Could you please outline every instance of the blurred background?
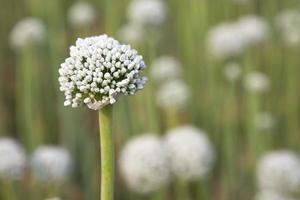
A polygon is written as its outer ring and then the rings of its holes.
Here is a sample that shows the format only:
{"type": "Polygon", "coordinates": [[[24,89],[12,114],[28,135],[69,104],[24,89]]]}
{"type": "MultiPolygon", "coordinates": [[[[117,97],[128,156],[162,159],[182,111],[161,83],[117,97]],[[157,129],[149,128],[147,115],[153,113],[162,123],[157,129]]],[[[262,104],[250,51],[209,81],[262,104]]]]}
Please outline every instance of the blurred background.
{"type": "Polygon", "coordinates": [[[0,200],[33,199],[90,200],[99,199],[100,165],[97,112],[84,108],[64,107],[64,94],[59,90],[58,73],[59,66],[69,55],[69,47],[75,44],[76,39],[105,33],[124,43],[128,43],[143,56],[147,67],[144,73],[148,78],[145,89],[130,97],[120,97],[114,107],[113,129],[116,157],[115,199],[126,200],[132,199],[225,200],[255,199],[276,200],[300,200],[300,163],[299,159],[300,141],[299,67],[300,63],[300,2],[296,0],[202,0],[88,0],[84,1],[68,0],[13,0],[7,1],[1,0],[0,17],[0,145],[0,200]],[[128,156],[121,152],[132,139],[151,134],[163,145],[172,133],[181,128],[181,132],[193,132],[204,137],[205,142],[193,143],[193,139],[187,141],[181,151],[179,138],[170,159],[179,158],[169,163],[183,163],[179,168],[160,165],[171,170],[162,171],[163,175],[170,173],[163,181],[159,181],[155,161],[160,159],[155,145],[128,156]],[[283,159],[267,166],[268,178],[257,172],[262,158],[270,153],[283,153],[291,155],[294,165],[283,159]],[[277,192],[283,187],[291,185],[298,189],[277,192]],[[195,178],[184,177],[194,171],[195,178]],[[205,172],[196,175],[205,166],[205,172]],[[278,185],[264,183],[262,179],[278,185]],[[129,161],[134,167],[128,169],[129,161]],[[138,190],[135,185],[143,187],[138,190]],[[153,167],[147,171],[147,166],[153,167]]]}

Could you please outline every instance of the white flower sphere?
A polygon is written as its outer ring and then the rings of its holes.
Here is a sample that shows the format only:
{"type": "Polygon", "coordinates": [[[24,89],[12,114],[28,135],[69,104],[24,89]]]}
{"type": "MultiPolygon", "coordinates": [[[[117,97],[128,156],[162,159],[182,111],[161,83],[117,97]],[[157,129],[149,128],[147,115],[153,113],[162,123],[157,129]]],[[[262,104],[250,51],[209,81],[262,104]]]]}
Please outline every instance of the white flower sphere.
{"type": "Polygon", "coordinates": [[[283,194],[276,191],[271,191],[265,190],[267,191],[260,191],[256,196],[255,200],[298,200],[286,194],[283,194]]]}
{"type": "Polygon", "coordinates": [[[250,16],[245,16],[239,19],[238,24],[241,34],[243,38],[243,42],[245,45],[249,45],[249,46],[260,43],[266,39],[268,38],[269,32],[269,27],[268,23],[262,18],[257,16],[248,15],[250,16]]]}
{"type": "Polygon", "coordinates": [[[118,32],[118,36],[120,39],[121,40],[127,43],[133,44],[137,44],[143,41],[145,34],[141,26],[134,24],[130,23],[123,26],[122,26],[118,32]]]}
{"type": "Polygon", "coordinates": [[[230,63],[229,63],[224,66],[224,75],[227,80],[233,82],[237,80],[241,75],[241,66],[237,63],[232,63],[234,62],[230,63]]]}
{"type": "Polygon", "coordinates": [[[65,100],[64,105],[67,106],[77,107],[81,105],[85,105],[92,109],[97,110],[106,105],[115,103],[118,96],[123,95],[133,95],[137,91],[143,88],[146,81],[146,78],[140,75],[146,66],[141,55],[138,55],[137,51],[133,49],[128,45],[121,44],[116,40],[106,35],[100,35],[83,39],[77,38],[76,45],[70,47],[70,57],[66,59],[59,70],[59,76],[60,89],[65,95],[65,100]]]}
{"type": "Polygon", "coordinates": [[[265,155],[260,161],[257,168],[257,175],[258,185],[260,189],[265,190],[271,190],[279,192],[292,193],[296,192],[300,190],[300,161],[298,157],[293,153],[289,151],[282,150],[280,151],[276,151],[265,155]]]}
{"type": "Polygon", "coordinates": [[[27,17],[18,22],[13,28],[10,35],[10,40],[11,46],[15,49],[23,48],[24,47],[28,45],[35,44],[39,44],[44,41],[45,35],[45,27],[41,20],[37,18],[31,17],[27,17]]]}
{"type": "Polygon", "coordinates": [[[299,44],[300,40],[300,12],[297,10],[284,10],[277,15],[275,19],[276,26],[282,36],[283,39],[287,44],[292,45],[299,44]]]}
{"type": "Polygon", "coordinates": [[[196,128],[196,127],[189,125],[179,127],[172,130],[168,131],[165,140],[167,150],[168,150],[170,161],[172,171],[177,178],[183,181],[196,181],[205,178],[211,170],[213,166],[215,158],[215,155],[213,147],[203,131],[196,128]]]}
{"type": "Polygon", "coordinates": [[[96,17],[96,11],[93,6],[86,2],[78,2],[71,6],[68,12],[68,20],[71,25],[81,27],[88,26],[92,24],[95,21],[96,17]]]}
{"type": "Polygon", "coordinates": [[[57,183],[62,183],[68,180],[69,177],[72,170],[72,161],[70,153],[65,149],[63,147],[55,146],[51,146],[45,145],[37,148],[34,152],[32,156],[31,165],[33,174],[37,180],[42,182],[57,183]]]}
{"type": "Polygon", "coordinates": [[[129,19],[131,23],[135,23],[145,26],[151,25],[149,26],[157,26],[162,24],[165,22],[167,15],[167,8],[163,0],[132,0],[129,5],[127,13],[129,19]]]}
{"type": "Polygon", "coordinates": [[[261,112],[256,114],[254,122],[255,122],[255,127],[256,125],[257,129],[262,130],[271,130],[275,125],[275,119],[273,115],[271,113],[267,112],[261,112]]]}
{"type": "Polygon", "coordinates": [[[169,56],[162,56],[153,61],[150,70],[152,79],[156,81],[157,82],[161,82],[170,80],[178,78],[181,76],[182,72],[181,68],[182,68],[180,63],[175,57],[169,56]]]}
{"type": "Polygon", "coordinates": [[[22,178],[23,176],[26,165],[26,156],[23,147],[18,143],[12,139],[8,138],[1,138],[0,141],[0,178],[10,180],[17,180],[22,178]]]}
{"type": "Polygon", "coordinates": [[[185,108],[191,96],[190,91],[188,87],[185,82],[179,79],[174,79],[176,80],[171,80],[164,83],[159,87],[156,96],[156,101],[157,105],[163,109],[173,109],[180,110],[185,108]]]}
{"type": "Polygon", "coordinates": [[[221,58],[225,58],[237,56],[244,52],[245,45],[244,44],[243,36],[242,36],[240,31],[239,26],[234,23],[223,23],[219,25],[218,25],[208,32],[207,41],[208,49],[209,53],[216,57],[221,58]]]}
{"type": "Polygon", "coordinates": [[[253,92],[257,92],[259,93],[264,92],[270,89],[270,80],[268,76],[266,74],[259,72],[253,71],[255,72],[248,73],[245,78],[245,83],[244,81],[245,87],[246,89],[253,92]]]}
{"type": "Polygon", "coordinates": [[[156,191],[168,184],[170,177],[169,164],[166,152],[163,143],[159,138],[155,136],[150,134],[139,136],[128,142],[121,152],[120,161],[119,159],[120,169],[121,173],[129,188],[135,192],[144,194],[156,191]]]}

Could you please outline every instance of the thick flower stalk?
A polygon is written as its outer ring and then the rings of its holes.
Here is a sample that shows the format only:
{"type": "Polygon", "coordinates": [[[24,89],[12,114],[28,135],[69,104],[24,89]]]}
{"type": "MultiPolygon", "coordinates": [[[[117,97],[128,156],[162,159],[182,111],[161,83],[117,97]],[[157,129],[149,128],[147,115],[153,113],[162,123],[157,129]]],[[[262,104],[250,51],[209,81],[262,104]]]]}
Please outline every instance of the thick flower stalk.
{"type": "Polygon", "coordinates": [[[138,54],[136,50],[132,49],[129,45],[121,44],[116,40],[106,35],[101,35],[77,40],[75,45],[70,47],[70,57],[66,59],[59,70],[60,78],[59,76],[60,89],[65,95],[65,100],[64,105],[73,107],[84,106],[94,110],[99,110],[100,141],[101,157],[101,200],[113,200],[113,182],[114,178],[113,155],[113,145],[111,129],[112,108],[111,104],[114,104],[120,95],[133,95],[137,91],[143,88],[146,82],[146,78],[141,75],[142,72],[146,67],[142,56],[138,54]]]}

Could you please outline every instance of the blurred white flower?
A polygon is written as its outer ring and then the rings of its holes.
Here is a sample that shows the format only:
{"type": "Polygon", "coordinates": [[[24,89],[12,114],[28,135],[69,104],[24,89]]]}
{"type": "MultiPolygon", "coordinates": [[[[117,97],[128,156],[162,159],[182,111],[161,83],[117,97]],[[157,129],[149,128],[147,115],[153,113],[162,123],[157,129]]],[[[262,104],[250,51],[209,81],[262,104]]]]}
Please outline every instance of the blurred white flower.
{"type": "Polygon", "coordinates": [[[260,191],[256,196],[255,200],[298,200],[294,198],[289,196],[290,195],[283,194],[276,191],[272,191],[264,190],[265,191],[260,191]]]}
{"type": "Polygon", "coordinates": [[[191,96],[190,91],[188,87],[185,82],[179,79],[175,79],[177,80],[171,80],[164,83],[159,86],[156,96],[156,101],[158,106],[164,109],[171,109],[180,110],[185,108],[191,96]]]}
{"type": "Polygon", "coordinates": [[[118,39],[119,37],[121,41],[131,44],[137,44],[141,42],[144,38],[144,34],[145,34],[141,26],[134,24],[133,24],[130,23],[123,26],[122,26],[118,32],[118,39]]]}
{"type": "Polygon", "coordinates": [[[298,157],[292,152],[284,150],[280,151],[276,151],[266,154],[260,161],[257,168],[257,175],[258,185],[261,190],[272,190],[278,192],[288,193],[292,193],[296,192],[300,190],[300,161],[298,157]]]}
{"type": "Polygon", "coordinates": [[[260,130],[271,130],[275,125],[275,119],[273,115],[271,113],[267,112],[259,112],[261,113],[257,113],[254,120],[255,124],[256,127],[260,130]]]}
{"type": "Polygon", "coordinates": [[[193,126],[188,125],[180,127],[168,131],[165,140],[166,145],[169,155],[171,166],[172,171],[176,176],[178,178],[183,181],[196,181],[205,178],[211,170],[213,166],[215,158],[215,153],[211,143],[210,142],[203,131],[196,128],[193,126]]]}
{"type": "Polygon", "coordinates": [[[275,21],[277,28],[281,34],[283,38],[283,39],[287,44],[292,45],[299,44],[300,40],[300,12],[297,10],[285,10],[281,12],[276,16],[275,21]]]}
{"type": "Polygon", "coordinates": [[[8,138],[1,138],[0,141],[0,177],[4,179],[13,180],[17,180],[22,178],[24,174],[24,172],[26,165],[26,156],[23,147],[18,143],[12,139],[8,138]]]}
{"type": "Polygon", "coordinates": [[[97,110],[109,104],[114,104],[118,96],[123,95],[132,95],[143,88],[147,78],[141,75],[142,71],[146,68],[143,58],[135,49],[133,49],[128,45],[121,44],[116,40],[106,35],[100,35],[77,40],[76,45],[70,47],[70,55],[61,66],[59,70],[59,76],[60,89],[65,95],[65,100],[64,105],[67,106],[77,107],[81,105],[85,105],[94,110],[97,110]]]}
{"type": "Polygon", "coordinates": [[[239,54],[243,53],[245,47],[243,37],[241,34],[240,30],[238,25],[234,23],[230,23],[226,22],[228,23],[223,23],[218,25],[211,30],[209,32],[207,38],[207,43],[209,52],[214,56],[220,58],[226,58],[241,55],[239,54]]]}
{"type": "Polygon", "coordinates": [[[44,199],[47,200],[61,200],[61,198],[55,197],[51,198],[44,199]]]}
{"type": "Polygon", "coordinates": [[[260,72],[251,72],[246,75],[244,85],[245,83],[245,88],[249,90],[249,91],[256,92],[264,92],[270,89],[270,81],[269,77],[265,74],[260,72]]]}
{"type": "Polygon", "coordinates": [[[167,8],[165,2],[162,0],[132,0],[129,5],[127,12],[128,17],[130,22],[138,24],[144,26],[152,25],[153,26],[157,26],[162,24],[165,22],[167,15],[167,8]]]}
{"type": "Polygon", "coordinates": [[[234,63],[232,62],[227,64],[226,64],[224,68],[224,75],[227,80],[233,82],[237,80],[241,75],[241,67],[238,63],[234,63]]]}
{"type": "Polygon", "coordinates": [[[129,188],[134,191],[138,193],[147,193],[156,191],[165,186],[170,181],[169,163],[167,159],[167,155],[162,141],[157,137],[150,134],[146,134],[133,139],[127,143],[121,153],[121,156],[119,161],[121,173],[129,188]]]}
{"type": "Polygon", "coordinates": [[[68,180],[72,170],[72,160],[70,155],[68,151],[62,147],[56,146],[49,146],[45,145],[37,148],[34,152],[32,158],[31,165],[33,174],[36,178],[37,180],[42,182],[57,183],[62,183],[68,180]]]}
{"type": "Polygon", "coordinates": [[[262,18],[257,16],[248,15],[250,16],[245,16],[239,19],[238,24],[240,33],[242,36],[244,45],[250,46],[261,42],[268,38],[269,32],[269,27],[268,23],[262,18]]]}
{"type": "Polygon", "coordinates": [[[68,15],[68,20],[71,25],[81,27],[92,25],[96,18],[96,11],[93,6],[86,2],[77,2],[69,8],[68,15]]]}
{"type": "Polygon", "coordinates": [[[170,56],[162,56],[154,60],[154,61],[151,66],[150,71],[152,79],[157,82],[162,82],[174,79],[180,77],[182,73],[181,65],[179,61],[174,57],[170,56]]]}
{"type": "Polygon", "coordinates": [[[35,44],[39,44],[44,41],[45,35],[45,27],[41,20],[33,17],[27,17],[18,22],[13,28],[10,35],[10,40],[11,46],[15,49],[23,48],[24,47],[28,45],[35,44]]]}

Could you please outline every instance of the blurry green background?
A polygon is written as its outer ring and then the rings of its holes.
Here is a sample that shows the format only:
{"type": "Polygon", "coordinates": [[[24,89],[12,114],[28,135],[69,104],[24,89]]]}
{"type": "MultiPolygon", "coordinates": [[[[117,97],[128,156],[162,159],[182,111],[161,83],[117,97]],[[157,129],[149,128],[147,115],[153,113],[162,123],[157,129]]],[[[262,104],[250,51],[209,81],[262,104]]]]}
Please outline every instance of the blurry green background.
{"type": "MultiPolygon", "coordinates": [[[[256,161],[265,151],[284,148],[299,152],[300,148],[300,116],[299,91],[300,81],[299,76],[300,68],[299,45],[286,46],[273,25],[275,16],[284,9],[298,9],[300,2],[295,0],[250,0],[245,3],[235,3],[231,0],[165,0],[168,7],[167,21],[153,32],[149,31],[141,42],[133,45],[144,58],[148,67],[144,74],[148,75],[151,64],[158,56],[171,55],[177,58],[182,64],[183,77],[192,92],[187,108],[176,113],[165,112],[156,105],[156,86],[150,77],[145,89],[132,97],[122,97],[115,105],[113,127],[117,154],[128,139],[139,134],[149,132],[164,134],[166,130],[175,126],[188,123],[200,127],[207,132],[217,151],[217,162],[208,180],[191,184],[189,188],[190,199],[239,200],[253,199],[256,191],[255,173],[256,161]],[[215,59],[208,54],[205,40],[209,30],[220,22],[237,20],[240,16],[251,14],[262,16],[270,24],[271,34],[267,41],[251,48],[237,58],[226,60],[215,59]],[[244,87],[243,76],[250,70],[257,70],[263,72],[269,77],[271,84],[270,90],[262,94],[247,92],[244,87]],[[270,112],[276,121],[272,129],[260,130],[255,125],[255,115],[262,112],[270,112]],[[235,82],[228,81],[224,76],[224,65],[231,62],[238,63],[241,67],[241,77],[235,82]]],[[[98,155],[98,134],[97,113],[84,108],[73,109],[63,106],[63,94],[59,91],[58,80],[58,68],[68,55],[69,46],[75,43],[76,38],[106,33],[119,39],[118,31],[121,26],[127,23],[126,13],[129,0],[87,0],[97,10],[97,18],[91,25],[84,27],[72,27],[67,19],[68,9],[77,1],[71,0],[13,0],[7,1],[1,0],[0,17],[0,135],[13,137],[22,143],[29,155],[39,144],[61,144],[71,151],[75,163],[72,178],[68,184],[61,187],[57,195],[66,200],[70,199],[98,199],[100,159],[98,155]],[[41,45],[27,47],[18,52],[11,49],[9,36],[15,24],[23,18],[29,16],[39,17],[46,26],[46,38],[41,45]],[[28,80],[27,85],[19,83],[23,80],[28,80]]],[[[135,194],[129,191],[117,172],[116,185],[116,199],[173,199],[184,200],[174,194],[174,182],[169,189],[145,196],[135,194]]],[[[49,195],[41,189],[35,186],[28,175],[17,187],[17,199],[45,199],[49,195]]]]}

